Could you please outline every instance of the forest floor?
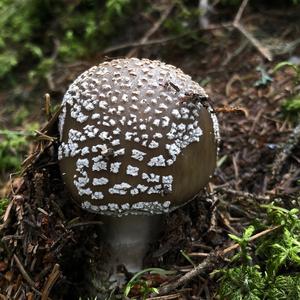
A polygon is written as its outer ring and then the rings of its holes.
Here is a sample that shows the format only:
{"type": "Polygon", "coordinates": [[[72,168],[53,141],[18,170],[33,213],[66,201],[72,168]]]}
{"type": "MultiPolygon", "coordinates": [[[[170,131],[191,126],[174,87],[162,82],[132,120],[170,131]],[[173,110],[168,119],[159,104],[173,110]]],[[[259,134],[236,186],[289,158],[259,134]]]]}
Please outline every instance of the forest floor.
{"type": "MultiPolygon", "coordinates": [[[[193,33],[197,40],[188,35],[171,40],[165,39],[159,28],[155,30],[156,42],[151,43],[150,35],[138,46],[134,44],[104,54],[110,56],[131,56],[159,58],[180,68],[205,88],[218,115],[222,137],[217,170],[209,186],[210,194],[203,193],[194,201],[167,216],[165,233],[153,246],[145,261],[145,267],[157,267],[176,271],[171,277],[152,276],[150,281],[160,288],[161,298],[152,294],[152,299],[216,299],[216,279],[209,276],[211,271],[222,268],[235,252],[236,247],[230,248],[234,243],[228,237],[229,233],[240,235],[244,228],[258,219],[263,220],[267,214],[259,205],[274,202],[287,208],[300,207],[300,142],[299,115],[288,108],[287,101],[299,94],[300,88],[294,68],[286,67],[274,72],[276,64],[289,60],[299,66],[300,58],[300,43],[298,39],[300,31],[299,12],[274,10],[262,11],[257,10],[245,10],[242,15],[224,12],[222,16],[214,17],[209,27],[193,33]],[[216,251],[222,254],[222,259],[215,255],[216,251]]],[[[96,242],[92,234],[97,218],[82,212],[76,207],[70,209],[61,181],[55,156],[56,147],[51,139],[41,141],[27,162],[24,175],[16,178],[6,186],[11,201],[6,211],[1,229],[1,237],[5,244],[1,251],[7,254],[0,263],[0,289],[3,299],[34,299],[37,295],[44,299],[76,299],[84,294],[83,269],[96,242]]],[[[90,64],[87,62],[67,76],[68,80],[60,81],[61,90],[65,90],[70,81],[90,64]]],[[[140,290],[136,287],[131,290],[131,296],[141,299],[140,290]]],[[[49,137],[58,133],[55,129],[46,131],[49,137]]],[[[144,280],[150,280],[149,274],[144,280]]]]}

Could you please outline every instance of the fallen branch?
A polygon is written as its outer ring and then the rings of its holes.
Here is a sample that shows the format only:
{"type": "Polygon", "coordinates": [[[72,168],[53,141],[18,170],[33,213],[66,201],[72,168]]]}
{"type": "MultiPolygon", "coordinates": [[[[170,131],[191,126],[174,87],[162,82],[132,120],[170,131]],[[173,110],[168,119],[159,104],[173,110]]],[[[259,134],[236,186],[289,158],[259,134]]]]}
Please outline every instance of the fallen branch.
{"type": "Polygon", "coordinates": [[[242,24],[240,22],[242,15],[247,5],[249,0],[243,0],[242,4],[241,4],[233,22],[233,27],[240,31],[251,43],[267,60],[272,61],[273,58],[271,53],[268,48],[264,47],[250,32],[246,30],[242,24]]]}
{"type": "MultiPolygon", "coordinates": [[[[158,288],[158,294],[163,295],[168,293],[174,290],[178,287],[185,284],[191,280],[195,277],[205,272],[209,272],[215,269],[223,259],[224,255],[225,255],[236,249],[241,246],[238,244],[234,244],[224,249],[219,251],[212,251],[203,261],[190,271],[175,281],[167,284],[158,288]]],[[[280,227],[280,225],[267,229],[252,236],[249,240],[250,242],[255,240],[269,233],[274,231],[280,227]]],[[[155,293],[150,296],[155,297],[155,293]]]]}
{"type": "Polygon", "coordinates": [[[178,35],[165,38],[157,39],[147,40],[143,42],[139,41],[131,42],[118,45],[106,48],[103,52],[102,50],[102,55],[103,55],[120,50],[133,47],[140,47],[159,44],[163,44],[169,42],[180,39],[195,33],[216,30],[224,28],[233,27],[233,24],[230,22],[226,22],[228,23],[224,23],[212,25],[205,28],[199,28],[196,30],[192,30],[178,35]]]}
{"type": "MultiPolygon", "coordinates": [[[[172,10],[175,5],[175,3],[173,3],[167,7],[164,11],[161,16],[153,26],[148,30],[140,41],[140,43],[145,43],[149,38],[151,36],[160,28],[162,24],[166,19],[172,10]]],[[[137,48],[130,50],[126,56],[127,57],[129,58],[135,56],[137,52],[137,48]]]]}
{"type": "Polygon", "coordinates": [[[272,61],[273,59],[273,57],[269,49],[264,46],[248,31],[242,25],[238,23],[239,24],[233,24],[235,28],[239,30],[251,43],[268,61],[272,61]]]}
{"type": "Polygon", "coordinates": [[[243,0],[243,1],[240,6],[238,11],[234,19],[234,20],[233,24],[237,24],[240,23],[240,20],[245,9],[249,1],[250,0],[243,0]]]}
{"type": "MultiPolygon", "coordinates": [[[[233,27],[242,33],[247,39],[267,60],[272,61],[273,57],[269,49],[264,46],[248,31],[244,27],[240,22],[243,13],[247,5],[249,0],[244,0],[241,5],[235,17],[233,22],[230,22],[213,25],[210,25],[206,27],[199,28],[196,30],[189,31],[179,35],[173,37],[169,37],[160,39],[148,40],[150,36],[157,31],[163,22],[169,14],[173,6],[168,7],[159,20],[155,24],[144,36],[141,40],[129,43],[126,43],[110,47],[101,52],[104,55],[116,51],[128,48],[134,48],[146,46],[150,45],[161,44],[176,40],[187,36],[193,34],[200,32],[207,31],[211,31],[224,28],[233,27]]],[[[127,55],[127,57],[133,57],[136,53],[136,49],[132,49],[127,55]]]]}
{"type": "MultiPolygon", "coordinates": [[[[168,293],[174,290],[178,287],[188,282],[194,278],[202,273],[207,271],[212,270],[218,265],[221,260],[221,257],[215,252],[213,252],[205,259],[198,265],[189,272],[185,274],[181,277],[175,281],[162,286],[158,289],[158,293],[159,295],[163,295],[168,293]]],[[[155,294],[154,294],[150,296],[155,296],[155,294]]]]}

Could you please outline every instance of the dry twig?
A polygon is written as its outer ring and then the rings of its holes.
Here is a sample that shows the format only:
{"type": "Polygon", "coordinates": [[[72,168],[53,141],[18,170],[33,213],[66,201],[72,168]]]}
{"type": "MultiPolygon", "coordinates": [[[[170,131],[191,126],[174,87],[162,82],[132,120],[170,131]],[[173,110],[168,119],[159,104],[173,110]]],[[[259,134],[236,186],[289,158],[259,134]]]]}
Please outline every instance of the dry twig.
{"type": "MultiPolygon", "coordinates": [[[[191,280],[195,277],[203,273],[213,269],[217,267],[219,263],[223,260],[224,255],[225,255],[236,249],[240,247],[239,244],[234,244],[224,249],[219,251],[212,251],[203,261],[190,271],[185,274],[175,281],[162,286],[158,289],[159,291],[159,295],[163,295],[168,293],[174,290],[178,287],[185,284],[191,280]]],[[[267,229],[252,236],[248,241],[253,241],[281,227],[280,225],[267,229]]],[[[154,296],[156,295],[151,295],[154,296]]]]}
{"type": "Polygon", "coordinates": [[[221,113],[219,112],[225,113],[242,112],[247,119],[249,117],[249,113],[247,109],[245,107],[235,106],[224,106],[222,107],[218,107],[214,109],[216,111],[214,112],[221,113]]]}
{"type": "Polygon", "coordinates": [[[234,195],[239,196],[245,198],[249,198],[258,200],[263,201],[269,201],[270,199],[271,198],[267,195],[258,195],[251,193],[243,191],[240,191],[229,188],[220,187],[220,188],[218,186],[214,187],[214,190],[219,191],[220,191],[234,195]]]}
{"type": "Polygon", "coordinates": [[[178,287],[188,282],[192,279],[200,274],[216,267],[220,261],[220,256],[216,253],[214,252],[210,254],[210,255],[194,268],[190,271],[175,281],[162,286],[158,289],[159,293],[159,295],[163,295],[168,293],[174,290],[178,287]]]}
{"type": "Polygon", "coordinates": [[[49,299],[49,294],[52,288],[58,279],[61,273],[59,269],[59,265],[57,264],[55,264],[44,286],[42,291],[42,295],[41,300],[45,300],[49,299]]]}
{"type": "Polygon", "coordinates": [[[211,25],[206,28],[199,28],[196,30],[192,30],[178,35],[165,38],[158,39],[148,40],[144,42],[137,41],[133,42],[125,43],[118,45],[106,48],[102,53],[103,55],[120,50],[133,47],[140,47],[159,44],[163,44],[169,42],[180,39],[195,33],[201,32],[210,31],[226,28],[231,27],[233,26],[231,22],[226,22],[228,23],[224,23],[213,25],[211,25]]]}
{"type": "Polygon", "coordinates": [[[31,278],[27,272],[19,259],[15,253],[13,256],[13,257],[19,270],[23,277],[27,282],[30,286],[34,288],[35,287],[35,283],[31,278]]]}
{"type": "Polygon", "coordinates": [[[174,294],[162,296],[148,298],[145,300],[168,300],[181,299],[182,295],[179,293],[175,293],[177,294],[174,294]]]}
{"type": "MultiPolygon", "coordinates": [[[[108,48],[103,51],[102,54],[105,54],[127,48],[134,47],[134,48],[151,45],[157,44],[161,44],[185,37],[192,34],[203,31],[212,31],[218,29],[223,28],[233,27],[240,31],[251,43],[267,60],[272,61],[272,54],[269,49],[264,46],[248,31],[244,27],[240,22],[243,13],[247,5],[249,0],[244,0],[241,5],[237,13],[233,22],[223,23],[216,25],[209,25],[206,27],[199,28],[196,30],[189,31],[174,37],[163,38],[161,39],[149,40],[149,37],[156,32],[172,10],[173,5],[169,6],[162,15],[161,17],[149,31],[147,31],[143,38],[139,41],[134,42],[130,43],[126,43],[108,48]]],[[[132,49],[127,55],[127,57],[133,57],[136,53],[136,49],[132,49]]]]}
{"type": "Polygon", "coordinates": [[[47,92],[44,97],[45,97],[45,110],[46,116],[48,120],[48,121],[52,118],[51,105],[51,99],[49,94],[47,92]]]}
{"type": "MultiPolygon", "coordinates": [[[[161,16],[153,26],[147,31],[143,37],[139,42],[141,44],[142,44],[148,41],[149,37],[153,35],[161,26],[162,24],[166,19],[172,10],[175,5],[175,2],[174,2],[170,4],[172,5],[168,5],[166,9],[163,12],[161,16]]],[[[135,48],[133,49],[131,49],[126,56],[127,57],[129,58],[135,56],[137,52],[137,49],[135,48]]]]}
{"type": "Polygon", "coordinates": [[[272,61],[272,55],[268,48],[264,47],[250,32],[246,30],[242,24],[240,22],[242,15],[247,5],[249,0],[243,0],[242,4],[241,4],[233,22],[233,27],[234,27],[242,33],[251,43],[267,60],[272,61]]]}

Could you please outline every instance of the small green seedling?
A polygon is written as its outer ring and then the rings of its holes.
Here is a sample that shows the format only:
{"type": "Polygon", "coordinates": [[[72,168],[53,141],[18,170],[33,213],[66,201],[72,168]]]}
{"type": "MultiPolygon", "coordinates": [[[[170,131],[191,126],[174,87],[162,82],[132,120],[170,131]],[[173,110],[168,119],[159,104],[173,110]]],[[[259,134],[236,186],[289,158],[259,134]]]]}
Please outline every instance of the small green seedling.
{"type": "Polygon", "coordinates": [[[295,81],[298,82],[300,81],[300,66],[297,65],[288,61],[284,61],[279,63],[274,67],[273,72],[273,73],[277,72],[279,70],[287,67],[293,69],[295,72],[295,81]]]}
{"type": "Polygon", "coordinates": [[[253,227],[252,225],[245,229],[245,230],[241,238],[233,234],[229,234],[229,237],[237,243],[239,244],[241,250],[233,257],[232,261],[239,260],[246,264],[250,262],[251,262],[252,258],[251,257],[248,253],[248,247],[249,241],[255,230],[254,225],[253,227]]]}
{"type": "Polygon", "coordinates": [[[259,66],[255,69],[259,72],[260,72],[260,79],[255,82],[254,85],[256,87],[261,87],[266,86],[272,82],[273,80],[268,74],[266,70],[261,66],[259,66]]]}
{"type": "MultiPolygon", "coordinates": [[[[295,119],[297,123],[300,115],[300,97],[299,93],[296,93],[284,101],[282,105],[283,110],[285,114],[293,120],[295,119]]],[[[295,85],[299,83],[300,81],[300,65],[297,65],[293,63],[287,61],[283,61],[283,62],[277,64],[273,70],[273,72],[277,72],[279,70],[283,68],[290,68],[295,72],[294,81],[295,85]]]]}
{"type": "Polygon", "coordinates": [[[135,274],[127,284],[124,291],[124,296],[127,297],[134,286],[138,286],[140,287],[141,297],[143,297],[139,299],[146,299],[148,295],[154,293],[158,294],[158,289],[154,287],[149,287],[146,281],[142,279],[141,280],[141,276],[147,273],[151,274],[155,274],[164,276],[174,274],[174,272],[173,271],[169,271],[159,268],[147,268],[135,274]]]}

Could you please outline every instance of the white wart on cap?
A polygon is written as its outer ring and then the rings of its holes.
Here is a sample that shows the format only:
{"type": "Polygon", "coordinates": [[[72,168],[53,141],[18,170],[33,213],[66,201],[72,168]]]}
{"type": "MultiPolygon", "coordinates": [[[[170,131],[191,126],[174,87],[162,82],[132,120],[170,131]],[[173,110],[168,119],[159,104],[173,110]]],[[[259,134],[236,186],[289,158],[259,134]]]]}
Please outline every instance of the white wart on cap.
{"type": "Polygon", "coordinates": [[[168,212],[192,199],[207,183],[215,168],[216,163],[217,143],[219,136],[218,122],[210,106],[202,103],[209,98],[202,88],[187,75],[173,66],[161,62],[144,59],[131,58],[113,60],[93,67],[80,75],[70,86],[64,97],[59,121],[60,143],[58,153],[61,172],[65,183],[72,196],[84,209],[97,213],[111,215],[144,214],[156,214],[168,212]]]}

